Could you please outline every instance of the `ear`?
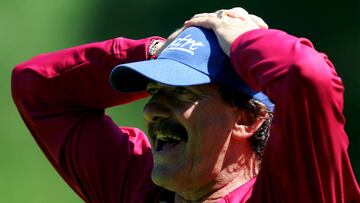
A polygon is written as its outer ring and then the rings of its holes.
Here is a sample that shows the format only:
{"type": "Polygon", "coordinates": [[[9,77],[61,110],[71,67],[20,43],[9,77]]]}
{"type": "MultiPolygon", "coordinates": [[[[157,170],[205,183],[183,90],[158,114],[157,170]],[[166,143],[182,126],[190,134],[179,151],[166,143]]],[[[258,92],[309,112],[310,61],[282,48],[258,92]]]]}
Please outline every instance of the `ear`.
{"type": "Polygon", "coordinates": [[[241,109],[239,109],[237,113],[236,119],[234,123],[232,131],[232,135],[235,139],[240,140],[246,139],[250,137],[260,128],[264,121],[264,116],[259,115],[261,116],[256,117],[252,114],[241,109]]]}

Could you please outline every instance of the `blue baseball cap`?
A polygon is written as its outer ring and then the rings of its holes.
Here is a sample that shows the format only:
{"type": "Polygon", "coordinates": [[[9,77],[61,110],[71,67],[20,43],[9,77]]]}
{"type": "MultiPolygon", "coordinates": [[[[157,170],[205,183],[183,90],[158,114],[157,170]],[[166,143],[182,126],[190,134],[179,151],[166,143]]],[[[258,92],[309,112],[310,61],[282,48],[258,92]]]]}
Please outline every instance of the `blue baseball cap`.
{"type": "Polygon", "coordinates": [[[253,90],[247,85],[243,81],[232,68],[229,57],[222,51],[214,32],[207,29],[195,27],[189,27],[182,31],[161,53],[157,59],[123,64],[116,66],[112,71],[110,77],[110,81],[114,89],[123,92],[133,92],[145,90],[148,82],[150,81],[171,86],[187,86],[205,84],[216,82],[221,83],[231,88],[241,92],[263,103],[271,111],[273,111],[274,105],[266,95],[261,92],[257,92],[253,90]]]}

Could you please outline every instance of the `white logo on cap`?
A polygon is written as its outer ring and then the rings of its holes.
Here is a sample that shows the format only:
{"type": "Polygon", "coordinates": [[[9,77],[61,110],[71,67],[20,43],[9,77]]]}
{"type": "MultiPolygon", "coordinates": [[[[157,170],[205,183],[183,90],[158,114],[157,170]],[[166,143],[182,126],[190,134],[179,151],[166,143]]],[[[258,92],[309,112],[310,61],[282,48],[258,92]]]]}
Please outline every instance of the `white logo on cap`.
{"type": "Polygon", "coordinates": [[[197,42],[191,38],[190,39],[191,34],[188,35],[182,38],[180,37],[177,38],[165,49],[170,50],[177,50],[186,52],[192,54],[190,55],[194,55],[194,51],[198,49],[200,47],[205,45],[201,42],[197,42]]]}

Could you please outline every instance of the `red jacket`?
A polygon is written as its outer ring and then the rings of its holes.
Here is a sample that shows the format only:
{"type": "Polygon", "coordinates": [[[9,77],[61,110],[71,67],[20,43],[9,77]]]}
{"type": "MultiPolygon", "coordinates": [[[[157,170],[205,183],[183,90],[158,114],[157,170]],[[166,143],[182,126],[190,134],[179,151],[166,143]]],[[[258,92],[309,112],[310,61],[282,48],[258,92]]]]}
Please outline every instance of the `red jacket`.
{"type": "MultiPolygon", "coordinates": [[[[158,202],[160,197],[165,197],[167,192],[151,182],[150,175],[153,163],[150,145],[144,133],[135,128],[118,127],[104,112],[105,108],[130,102],[148,95],[144,92],[129,94],[115,92],[108,81],[110,71],[117,64],[148,59],[148,45],[153,38],[135,40],[117,38],[112,40],[84,45],[48,54],[41,55],[19,65],[13,70],[12,85],[13,97],[21,115],[35,139],[51,163],[69,185],[87,202],[158,202]]],[[[353,173],[347,151],[348,139],[344,130],[343,103],[343,85],[333,66],[326,56],[317,52],[308,40],[294,37],[280,31],[260,29],[245,33],[238,38],[231,47],[231,61],[238,74],[254,89],[264,91],[276,105],[270,138],[266,147],[260,172],[257,177],[227,195],[221,202],[325,202],[360,202],[360,190],[353,173]]]]}

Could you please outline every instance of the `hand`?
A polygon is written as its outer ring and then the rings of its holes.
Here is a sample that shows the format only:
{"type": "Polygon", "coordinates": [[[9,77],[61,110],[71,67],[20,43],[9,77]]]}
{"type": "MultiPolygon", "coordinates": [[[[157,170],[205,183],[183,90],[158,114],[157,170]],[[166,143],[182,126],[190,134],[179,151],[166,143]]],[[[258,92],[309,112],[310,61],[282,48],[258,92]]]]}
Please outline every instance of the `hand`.
{"type": "Polygon", "coordinates": [[[230,55],[230,47],[237,37],[246,32],[252,30],[262,28],[268,29],[267,24],[260,18],[254,15],[250,15],[247,11],[242,8],[238,7],[227,10],[220,10],[216,12],[212,13],[206,13],[198,14],[193,17],[189,20],[184,23],[185,27],[194,26],[203,27],[208,29],[212,29],[215,33],[222,49],[229,57],[230,55]]]}
{"type": "Polygon", "coordinates": [[[156,57],[159,56],[162,51],[177,37],[185,28],[186,27],[181,27],[181,28],[176,30],[168,36],[168,37],[165,42],[158,43],[160,44],[156,47],[155,54],[156,57]]]}

